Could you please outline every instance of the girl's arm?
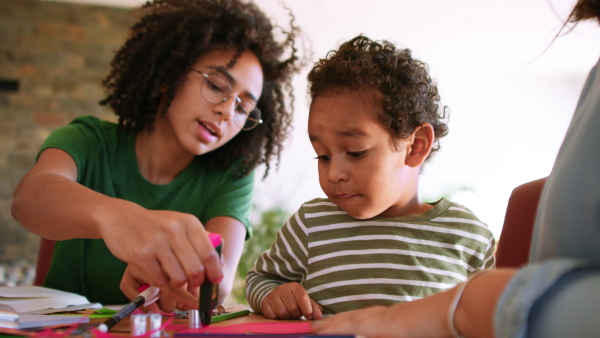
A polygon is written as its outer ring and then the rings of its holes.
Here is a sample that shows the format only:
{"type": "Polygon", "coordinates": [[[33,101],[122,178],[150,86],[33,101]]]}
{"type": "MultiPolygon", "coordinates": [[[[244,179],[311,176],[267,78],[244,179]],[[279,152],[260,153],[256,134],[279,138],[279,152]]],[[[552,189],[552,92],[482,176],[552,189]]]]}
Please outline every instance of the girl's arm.
{"type": "Polygon", "coordinates": [[[187,283],[193,287],[200,285],[206,276],[215,282],[223,277],[221,264],[211,245],[204,227],[194,215],[171,211],[157,210],[148,210],[134,203],[100,194],[77,183],[77,167],[70,155],[60,149],[50,148],[42,152],[33,168],[26,174],[16,188],[11,211],[15,219],[31,232],[46,238],[56,240],[63,240],[75,238],[102,238],[111,252],[118,258],[133,266],[139,272],[136,276],[151,285],[161,287],[169,284],[178,289],[187,283]]]}
{"type": "Polygon", "coordinates": [[[219,304],[222,304],[227,296],[232,290],[237,268],[242,254],[246,235],[246,228],[240,221],[231,217],[221,216],[210,219],[207,223],[205,227],[208,232],[213,233],[217,233],[221,235],[223,239],[222,253],[223,273],[224,278],[219,287],[219,304]]]}

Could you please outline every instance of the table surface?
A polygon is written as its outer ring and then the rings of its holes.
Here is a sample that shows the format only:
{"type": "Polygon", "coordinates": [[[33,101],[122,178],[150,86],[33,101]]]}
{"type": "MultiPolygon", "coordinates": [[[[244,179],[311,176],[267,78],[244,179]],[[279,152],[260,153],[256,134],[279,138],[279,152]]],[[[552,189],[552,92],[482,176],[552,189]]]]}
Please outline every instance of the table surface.
{"type": "MultiPolygon", "coordinates": [[[[210,325],[217,327],[226,326],[236,324],[242,324],[262,322],[284,322],[295,323],[304,322],[304,320],[297,319],[295,320],[273,320],[265,318],[263,315],[251,312],[248,316],[244,316],[227,320],[212,324],[210,325]]],[[[111,334],[116,334],[125,336],[129,336],[130,332],[130,317],[128,316],[109,330],[111,334]]],[[[184,319],[174,318],[170,325],[188,325],[188,319],[184,319]]],[[[106,319],[96,318],[98,319],[90,319],[90,323],[98,324],[103,323],[106,319]]],[[[163,323],[170,318],[164,317],[163,319],[163,323]]]]}

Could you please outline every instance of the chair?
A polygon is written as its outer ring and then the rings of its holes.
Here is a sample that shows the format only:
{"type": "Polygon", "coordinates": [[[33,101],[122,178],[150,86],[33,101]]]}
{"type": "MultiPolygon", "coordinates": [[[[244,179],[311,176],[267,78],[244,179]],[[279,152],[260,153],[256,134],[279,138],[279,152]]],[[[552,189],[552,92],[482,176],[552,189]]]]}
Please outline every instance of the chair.
{"type": "Polygon", "coordinates": [[[42,286],[46,277],[49,268],[51,263],[55,245],[55,241],[44,238],[41,238],[39,251],[38,254],[38,258],[36,268],[36,273],[34,281],[34,286],[42,286]]]}
{"type": "Polygon", "coordinates": [[[546,179],[546,177],[520,185],[514,189],[509,199],[506,212],[503,226],[495,254],[496,260],[496,267],[518,267],[528,262],[529,253],[536,215],[539,202],[546,179]]]}

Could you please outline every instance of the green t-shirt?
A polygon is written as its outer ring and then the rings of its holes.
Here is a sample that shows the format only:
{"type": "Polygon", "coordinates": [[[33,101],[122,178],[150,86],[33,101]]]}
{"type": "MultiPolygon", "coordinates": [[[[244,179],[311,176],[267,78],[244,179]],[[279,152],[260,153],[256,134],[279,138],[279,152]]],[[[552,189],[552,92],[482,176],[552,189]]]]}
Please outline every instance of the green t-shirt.
{"type": "MultiPolygon", "coordinates": [[[[203,166],[201,156],[196,157],[194,161],[169,184],[157,185],[147,181],[139,172],[135,152],[135,136],[133,132],[125,133],[114,123],[100,120],[92,116],[77,117],[68,125],[58,129],[46,139],[40,151],[50,148],[59,148],[69,153],[77,164],[78,172],[77,182],[102,194],[134,202],[148,209],[161,210],[174,210],[196,215],[203,224],[216,216],[229,216],[242,222],[247,228],[247,238],[252,234],[249,219],[255,175],[251,174],[239,179],[233,179],[234,167],[227,170],[209,169],[203,166]]],[[[92,302],[100,302],[104,304],[122,304],[129,301],[120,290],[119,286],[126,264],[113,256],[102,239],[73,239],[57,242],[52,261],[44,286],[77,293],[85,296],[92,302]]]]}

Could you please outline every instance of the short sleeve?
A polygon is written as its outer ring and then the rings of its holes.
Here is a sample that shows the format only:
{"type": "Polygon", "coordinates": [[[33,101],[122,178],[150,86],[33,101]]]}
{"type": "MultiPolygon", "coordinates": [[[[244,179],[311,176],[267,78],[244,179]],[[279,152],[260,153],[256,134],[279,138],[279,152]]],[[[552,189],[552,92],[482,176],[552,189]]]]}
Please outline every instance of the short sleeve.
{"type": "Polygon", "coordinates": [[[58,148],[68,153],[74,160],[78,169],[78,177],[81,177],[82,172],[86,166],[89,155],[97,152],[102,143],[98,141],[97,136],[100,134],[96,131],[101,128],[101,123],[99,119],[89,116],[75,118],[70,124],[57,129],[49,135],[43,143],[37,156],[36,160],[43,151],[50,148],[58,148]],[[90,138],[96,138],[95,140],[90,140],[90,138]]]}
{"type": "MultiPolygon", "coordinates": [[[[594,269],[600,272],[600,262],[590,263],[568,259],[553,259],[541,263],[528,265],[518,271],[502,293],[496,308],[494,323],[497,337],[502,338],[529,337],[529,321],[535,310],[535,306],[551,292],[561,292],[556,289],[562,279],[577,271],[585,269],[594,269]]],[[[596,285],[591,290],[583,291],[589,294],[598,294],[600,286],[596,285]]],[[[565,313],[564,319],[573,314],[565,313]]]]}

